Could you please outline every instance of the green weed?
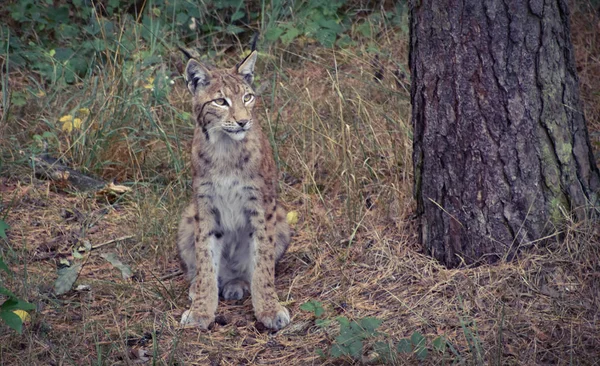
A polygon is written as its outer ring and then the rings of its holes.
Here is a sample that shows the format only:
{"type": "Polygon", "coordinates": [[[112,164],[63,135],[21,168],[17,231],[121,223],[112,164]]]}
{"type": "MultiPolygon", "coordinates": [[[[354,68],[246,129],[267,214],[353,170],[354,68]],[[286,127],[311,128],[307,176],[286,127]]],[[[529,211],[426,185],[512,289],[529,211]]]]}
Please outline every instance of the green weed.
{"type": "MultiPolygon", "coordinates": [[[[6,325],[13,329],[20,334],[22,333],[23,322],[30,317],[27,311],[35,310],[35,305],[21,299],[16,295],[0,283],[0,295],[6,298],[0,306],[0,317],[6,325]]],[[[7,275],[14,275],[8,267],[0,255],[0,271],[4,271],[7,275]]],[[[5,237],[4,231],[0,231],[0,237],[5,237]]],[[[0,220],[0,227],[4,224],[4,220],[0,220]]]]}
{"type": "Polygon", "coordinates": [[[317,349],[317,354],[324,359],[330,356],[334,358],[347,357],[359,361],[371,351],[375,361],[395,364],[399,359],[413,356],[420,361],[430,358],[432,353],[444,363],[447,359],[449,350],[456,361],[462,359],[459,353],[444,336],[438,336],[429,343],[424,335],[416,331],[408,338],[400,339],[394,346],[393,342],[386,341],[391,337],[377,330],[382,325],[383,320],[373,317],[367,317],[351,320],[343,316],[338,316],[332,319],[325,317],[326,313],[322,303],[318,301],[312,300],[301,305],[300,309],[313,314],[315,318],[315,325],[326,330],[334,323],[339,326],[339,334],[335,337],[329,350],[317,349]],[[366,347],[367,342],[370,346],[366,347]]]}

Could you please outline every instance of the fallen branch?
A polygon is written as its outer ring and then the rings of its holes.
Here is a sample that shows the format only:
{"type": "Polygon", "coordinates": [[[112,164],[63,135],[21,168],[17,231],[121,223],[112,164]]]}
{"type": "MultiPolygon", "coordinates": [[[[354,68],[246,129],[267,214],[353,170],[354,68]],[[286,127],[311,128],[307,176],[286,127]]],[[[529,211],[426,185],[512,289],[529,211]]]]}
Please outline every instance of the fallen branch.
{"type": "Polygon", "coordinates": [[[88,176],[66,166],[62,164],[59,160],[44,154],[32,157],[32,164],[35,174],[43,178],[51,180],[59,184],[69,185],[81,191],[98,190],[105,186],[106,183],[97,179],[88,176]]]}

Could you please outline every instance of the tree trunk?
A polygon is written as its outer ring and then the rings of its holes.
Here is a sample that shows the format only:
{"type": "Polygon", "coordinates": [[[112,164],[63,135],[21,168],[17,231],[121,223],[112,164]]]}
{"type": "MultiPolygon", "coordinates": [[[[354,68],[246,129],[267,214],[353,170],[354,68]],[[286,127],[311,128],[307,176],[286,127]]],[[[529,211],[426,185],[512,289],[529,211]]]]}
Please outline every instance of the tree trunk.
{"type": "Polygon", "coordinates": [[[410,64],[412,76],[411,96],[413,109],[415,193],[421,240],[429,254],[450,267],[480,262],[491,263],[503,258],[511,258],[515,253],[553,233],[567,214],[581,220],[591,212],[590,206],[598,202],[600,175],[594,162],[581,104],[571,41],[568,8],[565,0],[413,0],[411,15],[410,64]]]}

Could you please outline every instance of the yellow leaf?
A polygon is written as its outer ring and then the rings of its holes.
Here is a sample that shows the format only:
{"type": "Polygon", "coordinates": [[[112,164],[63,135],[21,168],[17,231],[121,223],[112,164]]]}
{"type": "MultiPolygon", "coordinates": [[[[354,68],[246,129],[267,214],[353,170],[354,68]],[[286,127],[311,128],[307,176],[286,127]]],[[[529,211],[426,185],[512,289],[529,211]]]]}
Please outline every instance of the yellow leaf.
{"type": "Polygon", "coordinates": [[[288,212],[286,217],[288,224],[293,225],[295,225],[298,221],[299,220],[297,211],[291,211],[289,212],[288,212]]]}
{"type": "Polygon", "coordinates": [[[59,120],[61,122],[71,122],[73,120],[73,116],[71,115],[66,115],[62,116],[59,120]]]}
{"type": "Polygon", "coordinates": [[[79,118],[75,118],[72,123],[73,127],[73,128],[77,129],[80,129],[82,124],[82,120],[79,118]]]}
{"type": "Polygon", "coordinates": [[[73,122],[71,121],[67,121],[63,123],[62,127],[62,131],[64,131],[70,133],[73,129],[73,122]]]}
{"type": "Polygon", "coordinates": [[[108,192],[119,193],[123,193],[130,192],[133,190],[129,187],[121,185],[117,185],[111,182],[107,184],[104,189],[105,190],[108,192]]]}
{"type": "Polygon", "coordinates": [[[87,116],[91,113],[90,112],[89,108],[81,108],[77,111],[82,115],[87,116]]]}
{"type": "Polygon", "coordinates": [[[146,85],[144,85],[144,88],[148,89],[152,89],[154,87],[153,85],[154,81],[154,77],[150,77],[148,80],[146,85]]]}
{"type": "Polygon", "coordinates": [[[13,313],[17,315],[21,319],[23,323],[29,322],[31,319],[31,317],[26,311],[22,310],[14,310],[13,313]]]}
{"type": "Polygon", "coordinates": [[[46,96],[46,94],[43,90],[39,90],[36,94],[36,96],[41,98],[42,97],[46,96]]]}

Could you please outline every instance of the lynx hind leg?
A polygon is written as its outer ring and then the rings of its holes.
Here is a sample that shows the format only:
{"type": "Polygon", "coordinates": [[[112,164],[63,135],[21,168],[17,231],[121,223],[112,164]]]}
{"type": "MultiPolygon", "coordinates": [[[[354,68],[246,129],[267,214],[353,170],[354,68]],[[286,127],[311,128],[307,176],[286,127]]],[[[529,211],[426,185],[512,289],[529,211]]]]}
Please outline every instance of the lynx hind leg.
{"type": "MultiPolygon", "coordinates": [[[[196,264],[195,241],[194,230],[195,222],[194,217],[196,214],[195,204],[190,204],[185,208],[179,225],[177,243],[180,262],[182,268],[188,280],[193,284],[196,274],[197,267],[196,264]]],[[[189,293],[190,299],[194,298],[193,290],[194,286],[191,284],[189,293]]]]}
{"type": "Polygon", "coordinates": [[[285,209],[280,205],[278,205],[276,211],[275,216],[276,220],[275,223],[275,262],[277,263],[282,257],[286,251],[290,243],[291,239],[290,227],[287,222],[286,213],[285,209]]]}
{"type": "Polygon", "coordinates": [[[226,283],[223,287],[221,291],[222,297],[226,300],[241,300],[244,296],[246,294],[250,292],[250,287],[248,281],[241,279],[233,279],[226,283]]]}

